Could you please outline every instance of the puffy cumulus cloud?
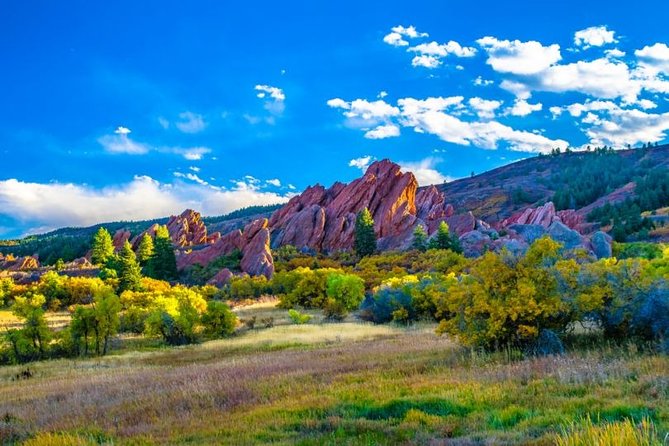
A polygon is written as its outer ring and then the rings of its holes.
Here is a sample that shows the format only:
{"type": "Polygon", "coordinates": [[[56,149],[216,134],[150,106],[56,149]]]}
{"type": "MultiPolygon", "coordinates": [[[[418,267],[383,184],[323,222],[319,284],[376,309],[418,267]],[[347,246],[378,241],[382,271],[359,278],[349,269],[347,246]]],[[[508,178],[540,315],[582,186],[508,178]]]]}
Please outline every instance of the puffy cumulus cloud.
{"type": "Polygon", "coordinates": [[[135,141],[128,136],[132,132],[128,127],[119,126],[114,132],[113,134],[101,136],[98,141],[103,147],[105,151],[115,154],[121,154],[142,155],[148,153],[151,147],[135,141]]]}
{"type": "Polygon", "coordinates": [[[580,124],[586,135],[590,140],[590,144],[597,145],[608,145],[618,148],[624,148],[629,144],[634,145],[639,143],[656,142],[664,139],[669,128],[669,113],[650,113],[646,110],[656,108],[656,104],[649,100],[642,100],[632,106],[628,105],[622,106],[612,101],[593,100],[582,103],[575,103],[561,107],[551,107],[550,111],[556,117],[566,112],[572,117],[580,119],[580,124]],[[643,110],[634,107],[645,108],[643,110]]]}
{"type": "MultiPolygon", "coordinates": [[[[189,111],[179,113],[179,120],[175,124],[180,131],[184,133],[198,133],[204,130],[206,126],[203,116],[189,111]]],[[[161,124],[165,128],[169,127],[169,123],[167,123],[167,127],[162,123],[161,124]]]]}
{"type": "Polygon", "coordinates": [[[531,89],[559,93],[573,91],[584,93],[599,98],[610,99],[622,97],[626,101],[634,103],[643,85],[634,79],[629,68],[625,63],[604,58],[591,61],[579,61],[569,64],[553,66],[546,70],[532,82],[529,83],[531,89]]]}
{"type": "Polygon", "coordinates": [[[499,40],[494,37],[488,36],[477,40],[477,42],[488,55],[487,63],[496,71],[503,73],[509,73],[521,75],[526,75],[535,74],[543,71],[560,60],[561,60],[560,46],[556,44],[545,46],[536,41],[532,41],[522,42],[518,40],[511,41],[507,40],[499,40]]]}
{"type": "Polygon", "coordinates": [[[270,179],[265,181],[268,185],[276,187],[281,187],[281,181],[278,179],[270,179]]]}
{"type": "Polygon", "coordinates": [[[491,119],[495,117],[495,111],[502,105],[502,101],[492,100],[488,100],[477,97],[469,99],[468,103],[473,109],[478,116],[483,119],[491,119]]]}
{"type": "Polygon", "coordinates": [[[574,44],[585,49],[592,47],[600,47],[606,44],[616,43],[615,35],[615,31],[608,30],[606,26],[593,26],[576,32],[574,36],[574,44]]]}
{"type": "Polygon", "coordinates": [[[505,113],[515,116],[526,116],[534,112],[542,110],[543,106],[544,105],[540,103],[532,104],[523,99],[516,99],[513,106],[507,109],[505,113]]]}
{"type": "Polygon", "coordinates": [[[369,166],[374,159],[372,156],[368,155],[362,157],[356,158],[349,161],[349,167],[354,167],[359,169],[363,171],[363,172],[366,171],[369,166]]]}
{"type": "Polygon", "coordinates": [[[413,39],[429,36],[425,33],[418,32],[414,26],[410,26],[406,27],[399,25],[392,28],[390,33],[384,36],[383,41],[388,44],[394,46],[408,46],[409,42],[403,38],[405,37],[413,39]]]}
{"type": "Polygon", "coordinates": [[[596,116],[583,122],[591,125],[586,132],[592,143],[598,145],[605,144],[620,148],[629,144],[634,145],[638,143],[657,142],[665,139],[669,128],[669,113],[654,114],[636,109],[618,109],[609,111],[605,116],[596,116]]]}
{"type": "MultiPolygon", "coordinates": [[[[389,131],[393,137],[400,133],[400,127],[412,128],[415,132],[435,135],[444,141],[467,146],[473,145],[484,149],[496,149],[502,144],[511,150],[546,153],[555,148],[568,146],[567,141],[550,139],[538,133],[517,130],[495,121],[489,121],[491,113],[502,105],[500,101],[490,101],[479,98],[473,98],[465,104],[463,96],[429,97],[425,99],[405,98],[399,99],[396,107],[386,103],[369,108],[370,102],[360,99],[349,102],[337,99],[330,102],[336,107],[343,109],[343,113],[347,120],[360,117],[366,113],[366,122],[376,117],[380,117],[385,121],[382,125],[385,137],[389,131]],[[485,121],[470,121],[460,118],[464,114],[484,115],[485,121]]],[[[357,126],[367,132],[366,136],[371,137],[369,127],[357,126]]]]}
{"type": "Polygon", "coordinates": [[[330,107],[343,110],[343,115],[347,118],[345,123],[348,127],[362,129],[366,131],[365,136],[370,139],[381,139],[399,135],[399,129],[392,122],[392,118],[399,116],[399,109],[383,100],[370,101],[363,99],[359,99],[349,102],[339,98],[335,98],[327,101],[327,105],[330,107]]]}
{"type": "Polygon", "coordinates": [[[651,46],[646,46],[640,50],[636,50],[634,54],[639,59],[639,63],[646,68],[657,72],[661,72],[669,75],[669,47],[664,43],[657,43],[651,46]]]}
{"type": "Polygon", "coordinates": [[[415,162],[400,162],[401,169],[406,172],[412,172],[416,178],[419,186],[426,186],[436,184],[441,184],[445,182],[452,181],[452,178],[444,175],[436,169],[436,165],[442,160],[438,158],[429,157],[415,162]]]}
{"type": "Polygon", "coordinates": [[[187,208],[197,209],[206,215],[221,215],[249,205],[263,205],[286,202],[291,196],[264,191],[214,188],[208,185],[198,177],[186,173],[182,179],[178,179],[173,183],[161,183],[147,176],[137,176],[129,183],[99,188],[95,188],[87,185],[67,183],[33,183],[11,179],[0,181],[0,208],[2,212],[25,226],[48,230],[66,226],[86,226],[108,221],[152,219],[178,213],[187,208]]]}
{"type": "Polygon", "coordinates": [[[433,41],[428,43],[423,43],[410,48],[407,50],[418,54],[412,60],[412,66],[420,66],[428,68],[435,68],[442,64],[442,58],[451,55],[458,57],[473,57],[476,53],[476,48],[462,46],[458,42],[452,41],[442,44],[433,41]]]}
{"type": "Polygon", "coordinates": [[[400,136],[400,129],[397,125],[389,124],[384,124],[367,131],[364,136],[368,139],[383,139],[387,138],[400,136]]]}
{"type": "Polygon", "coordinates": [[[265,101],[264,104],[265,109],[274,115],[281,115],[285,109],[285,104],[286,96],[282,89],[268,85],[262,85],[258,84],[253,88],[258,92],[256,96],[265,101]]]}
{"type": "Polygon", "coordinates": [[[431,68],[436,68],[442,64],[442,62],[437,56],[427,55],[416,55],[412,60],[412,66],[417,67],[423,67],[433,69],[431,68]]]}

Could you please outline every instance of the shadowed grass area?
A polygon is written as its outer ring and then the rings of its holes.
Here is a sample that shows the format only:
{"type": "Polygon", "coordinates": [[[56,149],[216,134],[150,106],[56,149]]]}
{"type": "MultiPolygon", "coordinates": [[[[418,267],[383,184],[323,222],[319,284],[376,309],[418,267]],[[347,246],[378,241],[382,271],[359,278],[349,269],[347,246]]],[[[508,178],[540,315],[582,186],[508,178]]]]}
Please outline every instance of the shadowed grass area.
{"type": "MultiPolygon", "coordinates": [[[[443,444],[454,439],[459,444],[555,444],[557,434],[574,422],[589,417],[597,423],[651,422],[658,435],[669,430],[669,358],[621,348],[599,348],[557,357],[522,359],[514,352],[483,354],[462,349],[447,338],[434,335],[434,326],[426,325],[405,328],[349,322],[338,324],[281,325],[266,329],[245,330],[238,336],[193,346],[126,353],[98,359],[54,361],[30,364],[34,377],[28,380],[13,380],[22,367],[0,368],[0,436],[16,440],[32,439],[34,445],[59,444],[266,444],[443,444]]],[[[280,310],[260,306],[259,311],[272,313],[280,310]]]]}

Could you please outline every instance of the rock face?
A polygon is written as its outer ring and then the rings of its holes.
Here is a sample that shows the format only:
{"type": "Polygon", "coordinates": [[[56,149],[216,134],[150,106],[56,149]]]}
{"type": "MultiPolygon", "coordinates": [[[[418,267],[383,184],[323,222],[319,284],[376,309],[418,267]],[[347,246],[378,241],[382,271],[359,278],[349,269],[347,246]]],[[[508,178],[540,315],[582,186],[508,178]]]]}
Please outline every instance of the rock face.
{"type": "Polygon", "coordinates": [[[590,243],[594,254],[598,259],[612,257],[612,237],[602,231],[598,231],[594,233],[590,239],[590,243]]]}
{"type": "Polygon", "coordinates": [[[579,214],[574,210],[568,210],[556,211],[553,202],[549,202],[536,208],[528,208],[502,221],[498,226],[502,228],[517,224],[522,225],[536,225],[541,226],[547,229],[555,222],[562,223],[571,229],[580,229],[585,222],[583,215],[579,214]]]}
{"type": "Polygon", "coordinates": [[[374,218],[379,249],[402,249],[410,244],[413,230],[417,224],[422,223],[430,233],[435,231],[439,223],[453,215],[453,207],[445,203],[445,197],[434,187],[426,188],[417,193],[418,186],[414,174],[401,172],[400,166],[387,160],[372,163],[362,177],[348,184],[336,183],[328,190],[319,185],[307,188],[304,193],[291,199],[288,204],[273,214],[268,224],[272,237],[272,246],[293,245],[299,249],[306,248],[326,252],[349,249],[353,246],[356,214],[367,207],[374,218]]]}
{"type": "MultiPolygon", "coordinates": [[[[171,239],[174,245],[178,247],[189,247],[201,245],[214,242],[220,238],[220,233],[215,233],[208,235],[205,223],[202,221],[200,213],[190,209],[187,209],[178,216],[171,216],[166,224],[171,239]]],[[[134,249],[138,247],[144,234],[154,237],[159,226],[155,224],[132,239],[131,243],[134,249]]]]}
{"type": "Polygon", "coordinates": [[[274,269],[273,260],[270,248],[270,233],[267,219],[258,219],[246,226],[243,231],[236,230],[220,237],[217,241],[203,248],[187,252],[179,252],[177,256],[177,269],[183,269],[189,266],[197,264],[205,266],[214,260],[235,250],[242,252],[241,270],[251,275],[263,275],[269,278],[273,275],[274,269]]]}
{"type": "Polygon", "coordinates": [[[129,241],[131,234],[130,232],[122,229],[119,229],[114,235],[112,239],[112,243],[116,252],[119,252],[123,247],[126,241],[129,241]]]}

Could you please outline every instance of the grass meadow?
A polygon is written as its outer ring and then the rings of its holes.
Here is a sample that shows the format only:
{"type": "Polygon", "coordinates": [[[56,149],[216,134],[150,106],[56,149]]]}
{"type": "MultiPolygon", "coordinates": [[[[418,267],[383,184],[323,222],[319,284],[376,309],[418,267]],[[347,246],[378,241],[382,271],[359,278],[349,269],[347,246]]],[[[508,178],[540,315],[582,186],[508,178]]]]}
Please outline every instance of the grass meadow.
{"type": "Polygon", "coordinates": [[[515,352],[481,353],[464,349],[448,338],[434,335],[434,325],[378,326],[348,320],[342,323],[323,323],[316,317],[307,325],[290,325],[285,312],[270,302],[235,309],[242,319],[274,317],[274,327],[243,328],[232,338],[179,348],[163,348],[147,343],[138,352],[127,345],[112,355],[98,359],[56,360],[29,364],[31,378],[21,376],[26,366],[0,367],[0,438],[4,444],[54,445],[119,444],[143,445],[174,444],[246,445],[251,444],[350,445],[367,444],[452,445],[524,444],[533,445],[639,444],[658,445],[667,444],[669,428],[669,357],[642,352],[631,346],[589,347],[587,342],[569,354],[557,357],[523,358],[515,352]]]}

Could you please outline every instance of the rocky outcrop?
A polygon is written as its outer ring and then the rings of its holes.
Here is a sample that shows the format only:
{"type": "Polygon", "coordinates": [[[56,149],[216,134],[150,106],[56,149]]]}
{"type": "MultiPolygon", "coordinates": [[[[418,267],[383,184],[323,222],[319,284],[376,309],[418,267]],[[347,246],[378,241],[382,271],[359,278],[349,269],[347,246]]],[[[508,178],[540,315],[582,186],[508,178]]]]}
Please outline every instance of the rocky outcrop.
{"type": "Polygon", "coordinates": [[[582,229],[585,222],[584,216],[573,209],[568,210],[556,211],[553,201],[545,204],[535,208],[527,208],[502,221],[498,226],[504,228],[517,224],[522,225],[537,225],[547,229],[555,222],[560,222],[567,226],[568,228],[578,230],[582,229]]]}
{"type": "Polygon", "coordinates": [[[263,275],[269,278],[274,274],[273,260],[270,248],[270,233],[267,219],[258,219],[246,226],[243,231],[236,230],[222,236],[214,243],[197,250],[179,252],[177,256],[177,267],[181,269],[197,264],[205,266],[221,256],[230,254],[235,250],[241,251],[242,257],[240,266],[243,271],[251,275],[263,275]]]}
{"type": "MultiPolygon", "coordinates": [[[[172,243],[177,247],[190,247],[213,243],[220,239],[221,234],[216,232],[208,236],[207,228],[201,217],[200,213],[190,209],[187,209],[178,216],[171,216],[166,224],[172,243]]],[[[159,227],[158,223],[153,225],[143,232],[134,237],[131,242],[134,249],[137,249],[144,234],[154,237],[159,227]]]]}
{"type": "Polygon", "coordinates": [[[32,256],[16,257],[10,254],[0,259],[0,270],[10,271],[12,272],[34,270],[39,268],[40,266],[39,262],[36,256],[32,256]]]}
{"type": "Polygon", "coordinates": [[[336,183],[328,190],[319,185],[307,188],[304,193],[291,199],[284,207],[274,213],[269,222],[273,247],[290,244],[300,249],[305,248],[326,252],[350,249],[353,245],[356,214],[365,208],[369,209],[374,219],[379,249],[400,249],[409,246],[413,230],[417,224],[422,223],[430,233],[435,231],[439,223],[453,215],[453,208],[445,202],[445,197],[434,187],[426,188],[417,193],[417,181],[412,173],[401,171],[400,166],[387,160],[372,163],[362,177],[348,184],[336,183]]]}
{"type": "Polygon", "coordinates": [[[586,246],[580,233],[567,227],[566,225],[558,221],[554,221],[548,229],[548,235],[554,240],[562,244],[565,249],[573,249],[586,246]]]}

